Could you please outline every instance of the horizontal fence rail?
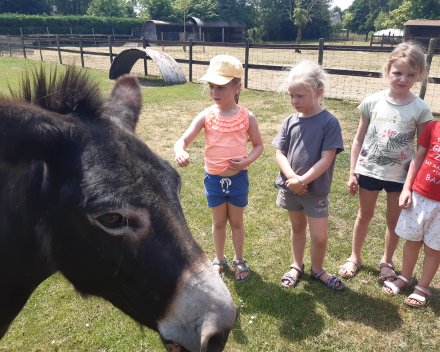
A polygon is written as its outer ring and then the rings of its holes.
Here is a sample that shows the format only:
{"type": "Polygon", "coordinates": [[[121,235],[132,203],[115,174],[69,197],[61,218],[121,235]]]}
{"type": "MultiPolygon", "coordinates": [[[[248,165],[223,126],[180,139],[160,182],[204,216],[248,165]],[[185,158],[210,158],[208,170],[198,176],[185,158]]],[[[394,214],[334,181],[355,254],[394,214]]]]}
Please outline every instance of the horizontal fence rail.
{"type": "MultiPolygon", "coordinates": [[[[306,59],[320,63],[331,76],[331,90],[325,94],[329,97],[356,100],[361,100],[372,93],[388,88],[386,81],[380,78],[382,67],[393,46],[379,46],[331,45],[324,45],[324,39],[320,40],[319,45],[297,44],[279,44],[271,45],[246,43],[242,44],[202,42],[190,40],[186,42],[178,41],[165,41],[141,39],[135,39],[122,35],[29,35],[25,36],[0,36],[0,56],[21,56],[28,59],[64,64],[71,63],[84,67],[109,71],[114,58],[124,50],[136,47],[164,51],[176,60],[182,68],[190,82],[198,80],[205,72],[211,58],[216,55],[227,53],[236,57],[244,64],[244,88],[276,91],[288,68],[306,59]]],[[[429,84],[422,82],[417,85],[414,92],[429,103],[434,111],[440,111],[440,72],[440,49],[436,48],[434,38],[427,53],[427,60],[430,64],[430,75],[429,84]]],[[[147,56],[135,64],[130,72],[150,79],[162,79],[158,69],[147,56]]]]}

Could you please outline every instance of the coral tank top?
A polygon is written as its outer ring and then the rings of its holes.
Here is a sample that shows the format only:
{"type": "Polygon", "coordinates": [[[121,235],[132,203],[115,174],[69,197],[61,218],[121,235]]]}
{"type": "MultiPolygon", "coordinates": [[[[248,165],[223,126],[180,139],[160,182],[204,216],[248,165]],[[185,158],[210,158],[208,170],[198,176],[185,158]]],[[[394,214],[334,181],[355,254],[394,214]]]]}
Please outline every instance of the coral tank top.
{"type": "Polygon", "coordinates": [[[248,138],[247,132],[249,127],[249,114],[248,109],[240,107],[238,113],[232,117],[223,117],[217,114],[214,110],[215,105],[206,110],[205,125],[205,171],[212,175],[218,175],[224,172],[230,165],[229,160],[240,157],[243,158],[247,156],[246,146],[248,138]]]}

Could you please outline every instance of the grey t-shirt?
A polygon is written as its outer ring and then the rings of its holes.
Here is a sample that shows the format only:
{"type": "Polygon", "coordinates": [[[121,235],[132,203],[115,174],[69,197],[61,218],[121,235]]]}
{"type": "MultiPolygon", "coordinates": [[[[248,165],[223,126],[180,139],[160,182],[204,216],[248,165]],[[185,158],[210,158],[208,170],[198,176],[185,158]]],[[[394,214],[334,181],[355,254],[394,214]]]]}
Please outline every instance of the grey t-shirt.
{"type": "MultiPolygon", "coordinates": [[[[272,143],[277,149],[287,152],[287,159],[294,172],[300,176],[305,174],[314,164],[320,160],[322,151],[336,149],[337,154],[344,150],[340,124],[336,117],[326,110],[323,111],[313,116],[305,118],[298,117],[298,113],[288,116],[284,121],[280,131],[272,143]]],[[[308,184],[308,190],[307,194],[312,194],[321,195],[330,193],[332,178],[336,156],[330,166],[323,174],[313,181],[308,184]]],[[[280,172],[275,183],[275,187],[286,191],[291,192],[285,185],[287,178],[280,172]]]]}

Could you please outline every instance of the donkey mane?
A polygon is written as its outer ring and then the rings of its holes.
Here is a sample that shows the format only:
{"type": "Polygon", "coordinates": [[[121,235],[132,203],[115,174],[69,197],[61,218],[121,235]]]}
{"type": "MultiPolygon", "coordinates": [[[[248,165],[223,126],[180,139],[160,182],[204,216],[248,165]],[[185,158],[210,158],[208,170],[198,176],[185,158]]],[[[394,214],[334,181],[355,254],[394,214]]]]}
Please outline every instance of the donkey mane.
{"type": "Polygon", "coordinates": [[[59,74],[56,67],[47,71],[41,65],[40,68],[33,68],[30,73],[27,70],[22,77],[20,85],[20,89],[16,91],[9,86],[9,90],[14,100],[24,100],[40,107],[44,109],[64,115],[69,114],[82,118],[94,119],[98,117],[103,108],[104,101],[99,88],[98,82],[91,80],[87,71],[68,64],[65,73],[59,74]]]}

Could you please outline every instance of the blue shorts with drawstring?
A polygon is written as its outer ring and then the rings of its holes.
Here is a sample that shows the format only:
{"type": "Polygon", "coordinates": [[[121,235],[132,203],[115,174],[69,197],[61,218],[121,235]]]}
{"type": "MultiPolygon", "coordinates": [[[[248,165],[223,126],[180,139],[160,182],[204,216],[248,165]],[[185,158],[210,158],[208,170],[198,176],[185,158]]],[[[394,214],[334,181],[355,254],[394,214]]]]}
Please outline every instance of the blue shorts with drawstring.
{"type": "Polygon", "coordinates": [[[204,186],[205,184],[205,193],[209,207],[216,207],[228,202],[237,207],[244,207],[248,205],[249,183],[248,174],[247,170],[243,170],[235,175],[226,177],[215,175],[210,175],[205,170],[204,186]]]}

